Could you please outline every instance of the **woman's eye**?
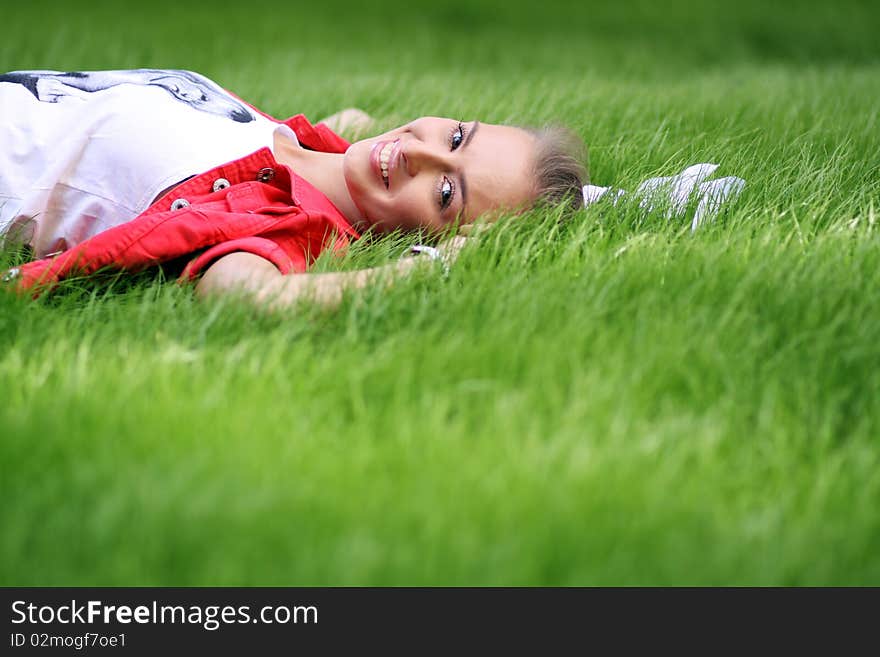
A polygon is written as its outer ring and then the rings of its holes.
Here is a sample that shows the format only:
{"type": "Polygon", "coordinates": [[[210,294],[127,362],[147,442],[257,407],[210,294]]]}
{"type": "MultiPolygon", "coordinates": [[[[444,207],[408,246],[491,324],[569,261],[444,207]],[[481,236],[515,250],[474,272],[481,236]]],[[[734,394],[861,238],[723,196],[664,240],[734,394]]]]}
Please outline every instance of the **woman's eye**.
{"type": "Polygon", "coordinates": [[[441,182],[439,193],[441,211],[446,209],[449,205],[454,195],[454,185],[448,178],[444,176],[441,182]]]}
{"type": "Polygon", "coordinates": [[[451,150],[456,150],[461,144],[464,138],[464,128],[463,123],[459,122],[456,128],[453,132],[451,138],[451,150]]]}

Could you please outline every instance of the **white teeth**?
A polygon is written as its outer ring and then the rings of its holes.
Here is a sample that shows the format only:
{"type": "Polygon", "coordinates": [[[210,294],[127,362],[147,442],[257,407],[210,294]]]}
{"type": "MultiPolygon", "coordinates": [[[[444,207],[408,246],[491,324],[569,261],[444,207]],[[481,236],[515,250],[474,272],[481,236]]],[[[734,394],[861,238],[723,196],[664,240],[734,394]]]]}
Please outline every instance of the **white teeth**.
{"type": "Polygon", "coordinates": [[[382,149],[379,155],[381,172],[383,177],[386,182],[388,181],[388,169],[391,153],[395,142],[388,142],[382,149]]]}

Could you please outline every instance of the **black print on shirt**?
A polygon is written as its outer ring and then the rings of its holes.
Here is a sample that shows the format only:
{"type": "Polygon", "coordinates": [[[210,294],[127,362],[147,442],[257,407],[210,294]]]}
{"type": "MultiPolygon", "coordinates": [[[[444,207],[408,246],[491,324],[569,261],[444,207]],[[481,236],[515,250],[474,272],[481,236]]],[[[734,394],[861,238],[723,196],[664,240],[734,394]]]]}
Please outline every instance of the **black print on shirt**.
{"type": "Polygon", "coordinates": [[[147,85],[161,87],[178,100],[198,110],[229,118],[240,123],[254,122],[255,117],[251,110],[209,79],[194,72],[182,70],[138,69],[128,70],[86,72],[18,71],[0,75],[0,81],[24,85],[39,101],[55,103],[67,96],[77,95],[82,92],[90,93],[100,91],[123,84],[147,85]]]}

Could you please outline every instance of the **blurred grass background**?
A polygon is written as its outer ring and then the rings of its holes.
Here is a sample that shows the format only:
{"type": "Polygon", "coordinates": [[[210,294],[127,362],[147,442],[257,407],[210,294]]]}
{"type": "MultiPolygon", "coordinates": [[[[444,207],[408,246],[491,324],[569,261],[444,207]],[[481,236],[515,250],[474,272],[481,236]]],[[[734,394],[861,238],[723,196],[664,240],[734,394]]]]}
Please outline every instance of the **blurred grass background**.
{"type": "MultiPolygon", "coordinates": [[[[592,208],[564,228],[538,213],[502,223],[462,257],[445,284],[429,273],[348,299],[336,314],[305,307],[285,317],[264,315],[232,302],[202,304],[155,272],[94,283],[73,280],[62,293],[34,302],[0,295],[0,585],[880,584],[880,326],[878,99],[880,95],[880,10],[873,2],[541,2],[254,4],[227,1],[126,3],[36,0],[4,3],[0,69],[186,68],[200,71],[277,117],[302,112],[314,120],[351,105],[378,116],[380,131],[424,113],[523,124],[566,122],[588,141],[593,183],[632,188],[647,176],[673,174],[696,162],[719,162],[719,175],[742,175],[747,191],[719,219],[691,236],[688,222],[641,214],[634,206],[592,208]]],[[[390,259],[400,250],[386,242],[320,267],[354,267],[390,259]]]]}

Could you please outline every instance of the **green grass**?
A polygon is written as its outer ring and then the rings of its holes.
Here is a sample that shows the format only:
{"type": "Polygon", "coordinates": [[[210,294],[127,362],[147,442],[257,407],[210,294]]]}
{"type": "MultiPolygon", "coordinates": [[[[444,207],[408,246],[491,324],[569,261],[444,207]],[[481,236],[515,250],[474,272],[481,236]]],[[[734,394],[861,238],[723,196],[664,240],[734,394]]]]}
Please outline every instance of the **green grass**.
{"type": "MultiPolygon", "coordinates": [[[[66,285],[61,293],[33,302],[0,294],[0,585],[880,584],[880,124],[880,45],[875,2],[803,3],[784,9],[757,0],[730,2],[539,3],[486,2],[411,8],[411,3],[384,3],[386,11],[217,2],[187,8],[159,1],[118,12],[117,3],[28,2],[5,7],[0,69],[182,67],[202,71],[269,112],[317,117],[356,105],[381,118],[381,129],[424,113],[520,123],[567,122],[589,142],[593,182],[632,188],[646,176],[671,174],[692,163],[711,161],[749,181],[743,195],[725,214],[692,235],[687,222],[642,215],[632,206],[592,208],[564,227],[537,213],[498,225],[460,259],[448,281],[422,273],[387,290],[351,295],[335,314],[308,307],[283,317],[261,314],[232,301],[206,304],[154,273],[66,285]]],[[[395,245],[383,243],[320,267],[360,267],[394,257],[395,245]]]]}

